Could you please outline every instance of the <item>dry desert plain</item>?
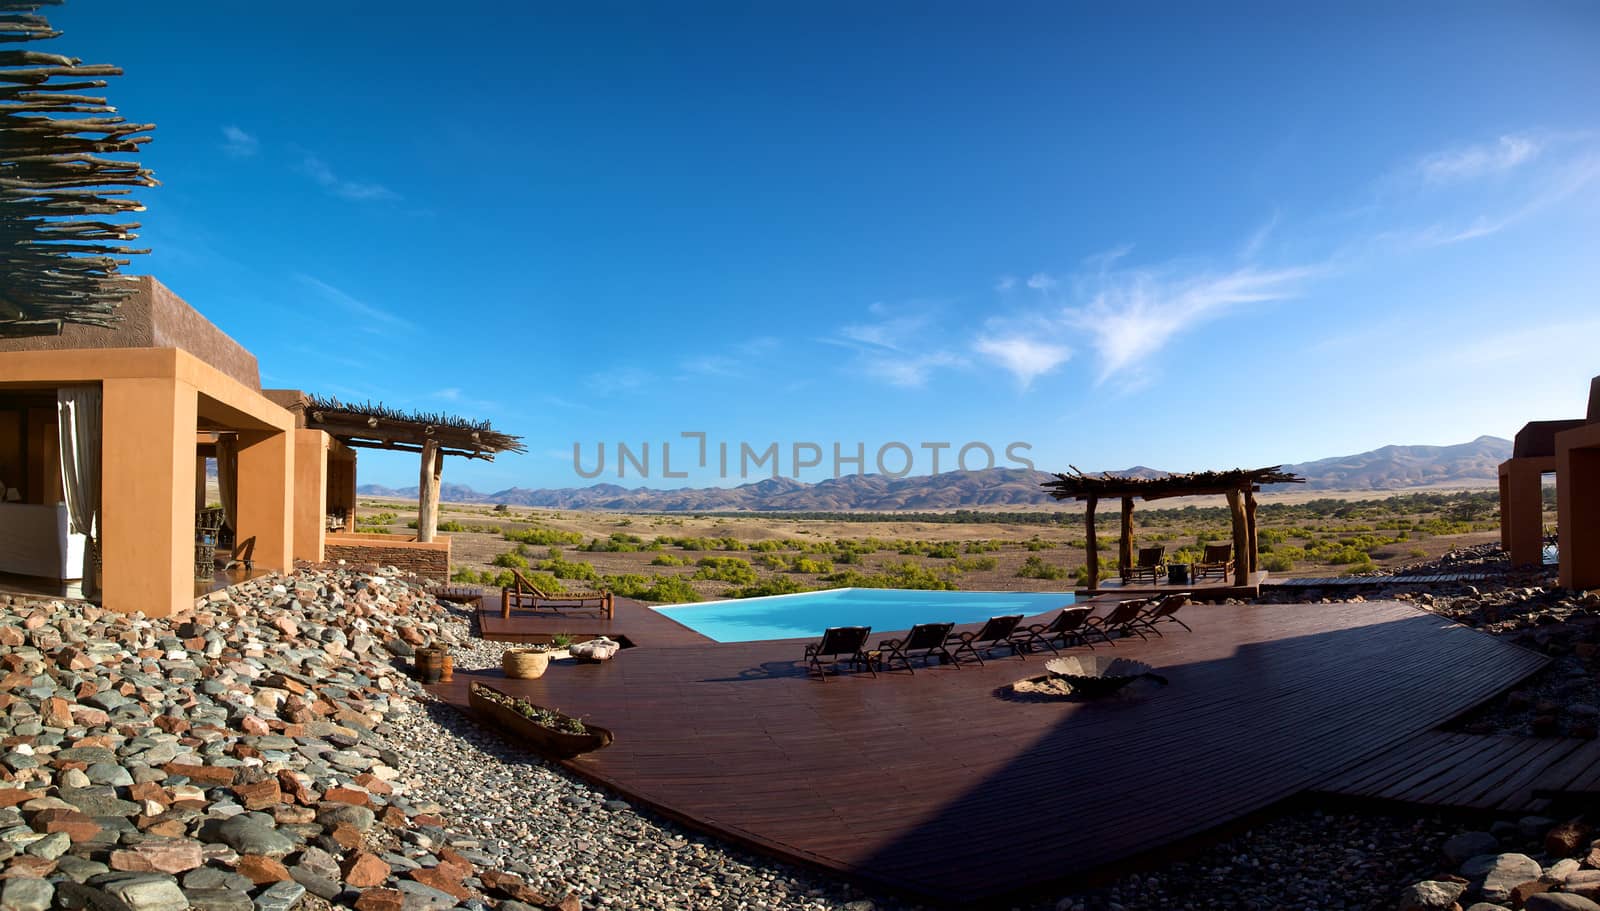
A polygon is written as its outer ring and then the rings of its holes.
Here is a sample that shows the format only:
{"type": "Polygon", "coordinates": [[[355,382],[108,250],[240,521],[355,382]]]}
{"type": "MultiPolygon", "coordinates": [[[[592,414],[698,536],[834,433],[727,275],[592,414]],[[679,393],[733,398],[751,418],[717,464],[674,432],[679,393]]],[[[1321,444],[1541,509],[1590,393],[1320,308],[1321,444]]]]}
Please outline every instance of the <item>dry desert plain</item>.
{"type": "MultiPolygon", "coordinates": [[[[837,514],[797,517],[769,513],[705,515],[579,511],[448,503],[441,506],[441,531],[452,538],[452,560],[458,577],[486,581],[510,568],[553,572],[570,588],[590,587],[628,575],[682,580],[674,590],[706,599],[863,582],[862,575],[883,582],[912,574],[971,590],[1062,590],[1072,585],[1085,560],[1082,504],[962,513],[960,521],[935,521],[930,514],[837,514]],[[506,537],[532,531],[536,540],[524,544],[506,537]]],[[[1498,512],[1493,490],[1430,489],[1388,492],[1292,490],[1259,494],[1263,563],[1276,576],[1324,576],[1389,571],[1441,555],[1453,548],[1497,540],[1498,512]]],[[[1193,557],[1202,540],[1229,540],[1228,517],[1221,497],[1135,503],[1136,543],[1165,545],[1168,556],[1193,557]]],[[[362,497],[358,511],[360,530],[412,534],[416,505],[409,501],[362,497]]],[[[1097,526],[1103,559],[1115,560],[1119,505],[1102,503],[1097,526]]]]}

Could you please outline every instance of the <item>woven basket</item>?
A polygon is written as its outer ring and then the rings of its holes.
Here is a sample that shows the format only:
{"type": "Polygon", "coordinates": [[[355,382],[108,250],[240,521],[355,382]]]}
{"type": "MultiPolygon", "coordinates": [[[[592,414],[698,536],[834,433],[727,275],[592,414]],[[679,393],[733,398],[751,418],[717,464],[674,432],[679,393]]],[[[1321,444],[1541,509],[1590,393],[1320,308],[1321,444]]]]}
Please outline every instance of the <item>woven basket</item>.
{"type": "Polygon", "coordinates": [[[505,652],[502,659],[502,670],[507,677],[515,679],[533,679],[543,676],[548,666],[551,654],[547,651],[536,651],[528,649],[510,649],[505,652]]]}

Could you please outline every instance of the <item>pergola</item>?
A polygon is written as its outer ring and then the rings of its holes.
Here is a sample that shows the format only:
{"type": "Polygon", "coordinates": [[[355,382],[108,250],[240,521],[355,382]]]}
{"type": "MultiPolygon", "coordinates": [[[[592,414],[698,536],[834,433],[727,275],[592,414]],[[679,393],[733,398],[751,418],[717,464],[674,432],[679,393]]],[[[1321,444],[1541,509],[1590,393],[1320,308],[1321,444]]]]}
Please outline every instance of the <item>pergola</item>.
{"type": "Polygon", "coordinates": [[[1135,498],[1150,500],[1187,496],[1225,495],[1227,499],[1232,519],[1232,534],[1236,584],[1244,587],[1257,567],[1256,502],[1254,495],[1263,484],[1304,483],[1304,478],[1281,470],[1281,465],[1251,470],[1239,469],[1144,477],[1119,476],[1103,473],[1097,476],[1086,475],[1073,466],[1070,474],[1056,473],[1054,479],[1041,483],[1056,500],[1075,499],[1086,503],[1086,555],[1088,570],[1088,589],[1098,589],[1099,577],[1098,548],[1095,521],[1096,509],[1100,498],[1117,498],[1121,500],[1120,568],[1126,571],[1133,563],[1133,502],[1135,498]]]}
{"type": "MultiPolygon", "coordinates": [[[[84,64],[76,58],[33,51],[0,51],[0,337],[59,335],[64,322],[106,327],[116,321],[116,309],[137,288],[117,274],[127,255],[149,252],[128,247],[139,225],[113,219],[144,207],[128,197],[130,187],[156,186],[151,173],[136,162],[106,156],[138,152],[152,125],[126,122],[103,97],[83,93],[107,86],[106,77],[122,74],[120,67],[84,64]]],[[[0,45],[54,38],[60,34],[36,10],[61,0],[0,0],[0,45]]]]}
{"type": "Polygon", "coordinates": [[[431,542],[436,536],[443,455],[490,460],[499,452],[526,452],[521,438],[494,430],[489,423],[445,414],[403,412],[374,403],[354,404],[341,403],[337,398],[307,395],[304,405],[305,427],[323,431],[351,447],[415,452],[421,455],[418,498],[418,542],[431,542]]]}

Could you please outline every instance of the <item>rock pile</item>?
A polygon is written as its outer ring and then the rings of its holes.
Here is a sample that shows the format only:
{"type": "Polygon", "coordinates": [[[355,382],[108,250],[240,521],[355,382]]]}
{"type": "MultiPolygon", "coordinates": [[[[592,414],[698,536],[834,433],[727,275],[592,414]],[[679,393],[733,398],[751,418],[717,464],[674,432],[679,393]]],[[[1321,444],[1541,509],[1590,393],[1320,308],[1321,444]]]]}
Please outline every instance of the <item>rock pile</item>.
{"type": "Polygon", "coordinates": [[[526,911],[526,906],[577,908],[577,899],[540,894],[515,875],[479,868],[483,857],[447,834],[440,806],[407,794],[388,721],[419,692],[395,659],[422,645],[459,638],[444,609],[416,587],[390,574],[328,569],[265,577],[209,596],[181,616],[156,620],[112,613],[81,602],[0,594],[0,906],[7,911],[90,908],[99,911],[288,911],[300,904],[332,902],[366,911],[423,911],[460,906],[485,911],[490,897],[503,909],[526,911]]]}
{"type": "Polygon", "coordinates": [[[1488,831],[1463,832],[1444,843],[1441,860],[1445,868],[1435,877],[1412,884],[1402,893],[1397,905],[1398,911],[1478,911],[1508,911],[1521,908],[1530,911],[1600,911],[1600,837],[1581,817],[1561,824],[1543,817],[1528,817],[1516,822],[1499,821],[1488,831]]]}

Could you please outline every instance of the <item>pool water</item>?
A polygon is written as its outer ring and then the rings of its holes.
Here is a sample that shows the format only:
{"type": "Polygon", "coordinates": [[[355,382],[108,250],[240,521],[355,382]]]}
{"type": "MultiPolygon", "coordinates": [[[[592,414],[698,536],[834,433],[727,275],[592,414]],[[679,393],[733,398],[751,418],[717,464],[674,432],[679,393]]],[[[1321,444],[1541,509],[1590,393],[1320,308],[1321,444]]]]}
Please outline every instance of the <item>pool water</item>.
{"type": "Polygon", "coordinates": [[[867,625],[877,632],[903,631],[918,623],[946,622],[965,623],[981,622],[992,616],[1011,614],[1035,615],[1070,605],[1074,599],[1071,593],[939,591],[845,588],[824,591],[654,608],[662,614],[719,643],[818,637],[828,627],[867,625]]]}

